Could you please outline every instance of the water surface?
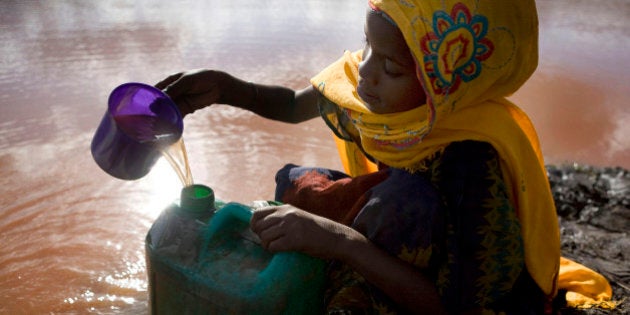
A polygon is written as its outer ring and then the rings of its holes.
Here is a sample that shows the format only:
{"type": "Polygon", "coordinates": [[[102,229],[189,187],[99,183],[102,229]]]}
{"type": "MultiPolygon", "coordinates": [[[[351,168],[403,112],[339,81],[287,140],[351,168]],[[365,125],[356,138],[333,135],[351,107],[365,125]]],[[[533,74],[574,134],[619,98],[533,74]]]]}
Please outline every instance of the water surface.
{"type": "MultiPolygon", "coordinates": [[[[129,183],[109,177],[93,163],[89,150],[90,139],[104,112],[109,91],[121,83],[132,81],[155,83],[167,75],[187,69],[218,68],[248,80],[298,88],[307,85],[308,78],[339,57],[344,50],[362,47],[364,1],[309,0],[239,1],[4,1],[0,2],[0,187],[0,314],[43,313],[144,313],[148,310],[143,238],[159,212],[177,196],[181,185],[175,172],[162,159],[147,177],[129,183]]],[[[630,167],[628,91],[629,81],[630,3],[623,0],[590,1],[550,0],[539,2],[541,25],[541,53],[539,69],[525,86],[511,98],[528,112],[537,126],[547,163],[577,162],[598,165],[630,167]]],[[[325,124],[317,119],[295,126],[261,119],[247,112],[225,106],[213,106],[186,118],[184,134],[194,181],[212,186],[220,199],[245,202],[273,197],[273,173],[287,162],[337,168],[341,167],[325,124]]]]}

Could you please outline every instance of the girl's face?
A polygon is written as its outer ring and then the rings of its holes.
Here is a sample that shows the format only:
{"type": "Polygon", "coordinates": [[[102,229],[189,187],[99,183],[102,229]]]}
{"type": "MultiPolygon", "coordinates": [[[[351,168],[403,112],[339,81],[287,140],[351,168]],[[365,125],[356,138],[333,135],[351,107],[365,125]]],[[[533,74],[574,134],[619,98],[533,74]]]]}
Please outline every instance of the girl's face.
{"type": "Polygon", "coordinates": [[[368,9],[365,27],[366,43],[363,55],[363,60],[359,65],[359,80],[357,90],[358,95],[366,104],[368,109],[373,112],[379,114],[395,113],[409,110],[422,105],[426,103],[426,96],[416,76],[414,60],[399,29],[375,11],[368,9]]]}

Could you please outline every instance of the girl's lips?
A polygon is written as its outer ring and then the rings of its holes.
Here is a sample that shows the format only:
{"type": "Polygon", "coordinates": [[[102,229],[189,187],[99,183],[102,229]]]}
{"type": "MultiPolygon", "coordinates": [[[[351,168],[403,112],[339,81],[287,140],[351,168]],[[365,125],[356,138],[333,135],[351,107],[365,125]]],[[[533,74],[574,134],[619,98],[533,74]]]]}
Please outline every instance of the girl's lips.
{"type": "Polygon", "coordinates": [[[362,100],[366,103],[370,105],[373,105],[378,104],[379,100],[380,99],[376,96],[367,91],[366,92],[360,84],[357,88],[357,93],[362,100]]]}

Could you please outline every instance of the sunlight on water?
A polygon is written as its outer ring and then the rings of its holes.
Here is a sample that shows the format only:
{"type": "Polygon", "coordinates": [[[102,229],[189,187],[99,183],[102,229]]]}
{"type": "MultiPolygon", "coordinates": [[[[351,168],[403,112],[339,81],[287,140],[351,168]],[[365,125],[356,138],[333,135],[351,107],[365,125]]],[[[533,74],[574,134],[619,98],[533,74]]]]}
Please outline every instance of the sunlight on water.
{"type": "Polygon", "coordinates": [[[146,186],[145,197],[142,203],[144,213],[154,218],[168,205],[176,199],[178,199],[180,191],[183,187],[181,180],[173,169],[173,168],[164,158],[160,158],[147,177],[143,178],[142,186],[146,186]]]}

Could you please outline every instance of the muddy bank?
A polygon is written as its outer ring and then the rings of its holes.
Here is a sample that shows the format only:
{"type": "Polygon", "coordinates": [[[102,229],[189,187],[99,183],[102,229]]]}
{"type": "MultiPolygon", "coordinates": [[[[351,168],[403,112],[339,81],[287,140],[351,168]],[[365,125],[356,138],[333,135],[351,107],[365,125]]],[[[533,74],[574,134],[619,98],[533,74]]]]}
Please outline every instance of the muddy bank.
{"type": "Polygon", "coordinates": [[[630,228],[630,172],[623,168],[601,168],[575,164],[577,165],[547,166],[549,178],[559,218],[560,226],[562,255],[601,273],[608,279],[613,290],[613,299],[622,302],[617,309],[612,311],[595,309],[588,310],[562,309],[561,314],[630,314],[630,238],[629,234],[630,228]]]}

